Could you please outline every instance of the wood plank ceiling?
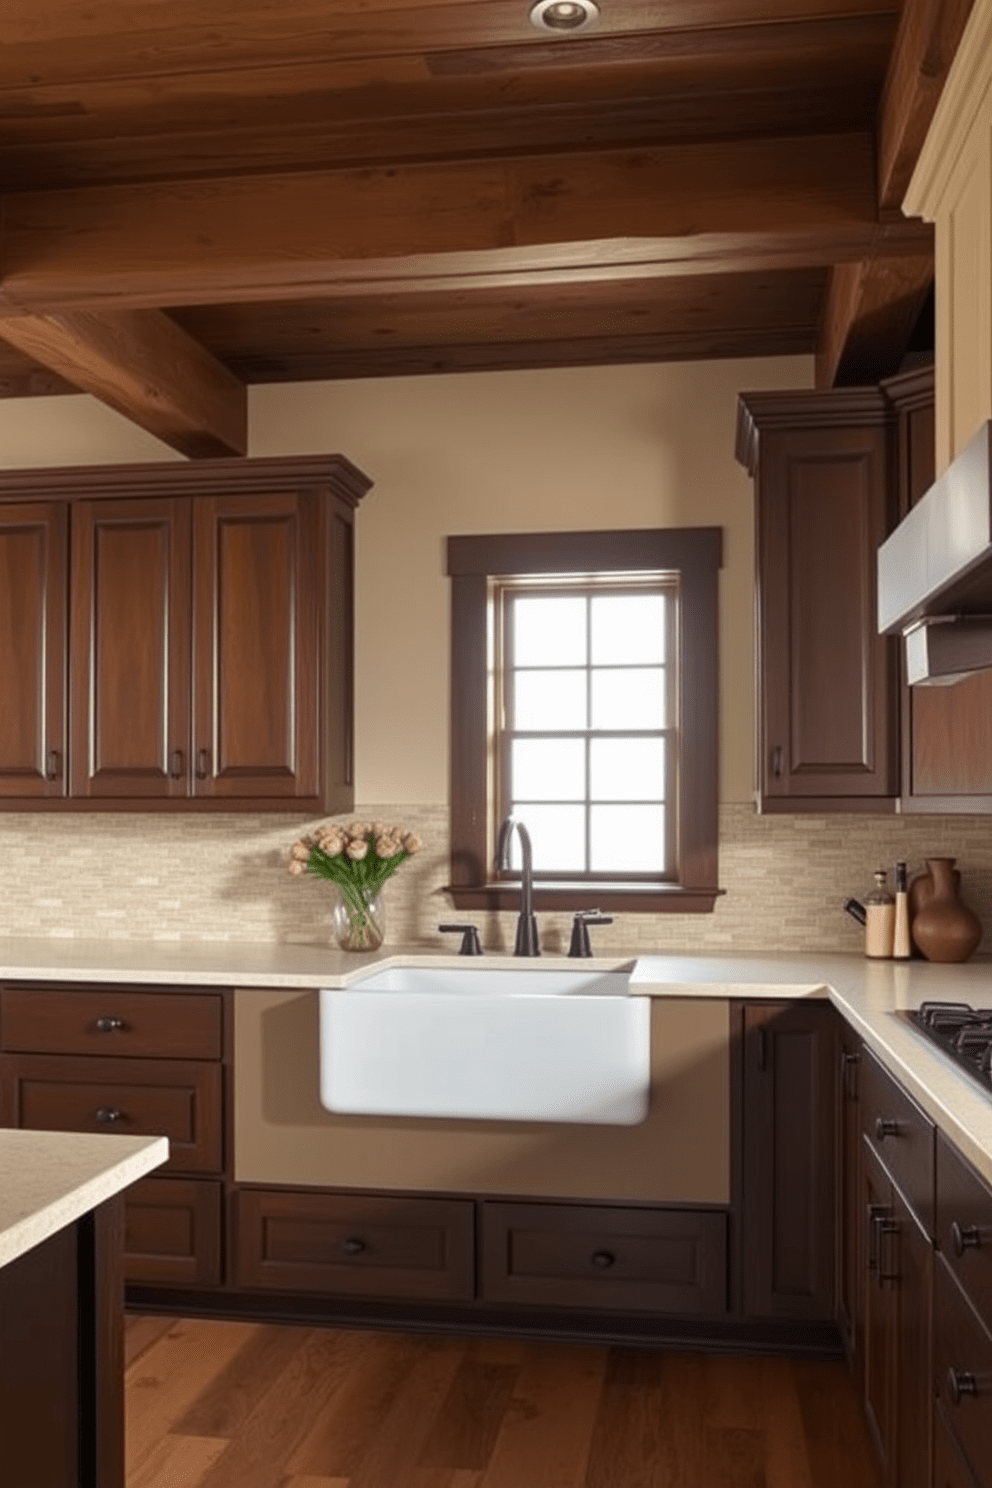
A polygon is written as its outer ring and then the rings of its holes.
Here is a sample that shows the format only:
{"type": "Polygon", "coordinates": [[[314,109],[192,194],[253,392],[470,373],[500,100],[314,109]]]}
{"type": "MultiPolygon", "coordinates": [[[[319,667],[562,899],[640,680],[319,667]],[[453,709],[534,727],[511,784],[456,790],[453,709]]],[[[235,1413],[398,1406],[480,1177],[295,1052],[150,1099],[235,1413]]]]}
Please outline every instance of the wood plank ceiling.
{"type": "Polygon", "coordinates": [[[270,381],[815,351],[819,383],[871,381],[897,370],[934,273],[930,229],[902,217],[899,204],[973,0],[601,0],[598,25],[570,36],[536,31],[521,0],[3,0],[0,37],[0,396],[88,390],[191,457],[244,452],[247,384],[270,381]]]}

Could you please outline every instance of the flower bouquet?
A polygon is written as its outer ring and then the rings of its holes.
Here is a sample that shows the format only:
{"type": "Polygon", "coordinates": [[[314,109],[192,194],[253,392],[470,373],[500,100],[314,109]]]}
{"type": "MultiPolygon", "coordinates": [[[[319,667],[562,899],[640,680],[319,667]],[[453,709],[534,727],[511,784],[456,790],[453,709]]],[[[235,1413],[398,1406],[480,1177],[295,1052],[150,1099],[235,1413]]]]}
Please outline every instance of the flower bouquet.
{"type": "Polygon", "coordinates": [[[398,827],[358,821],[346,826],[326,824],[296,842],[290,851],[289,872],[296,877],[308,873],[331,881],[338,887],[339,899],[334,911],[334,933],[341,949],[357,951],[377,950],[384,938],[384,920],[380,894],[384,884],[421,845],[417,836],[398,827]]]}

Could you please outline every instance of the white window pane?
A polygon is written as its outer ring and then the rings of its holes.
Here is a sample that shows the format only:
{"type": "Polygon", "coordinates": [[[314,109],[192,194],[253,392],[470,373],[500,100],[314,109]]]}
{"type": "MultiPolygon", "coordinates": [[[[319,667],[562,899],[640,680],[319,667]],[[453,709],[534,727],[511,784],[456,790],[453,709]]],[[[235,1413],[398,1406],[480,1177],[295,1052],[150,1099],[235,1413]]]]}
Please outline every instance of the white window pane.
{"type": "Polygon", "coordinates": [[[665,635],[668,601],[665,595],[647,593],[628,595],[604,595],[593,597],[591,603],[592,664],[607,665],[621,663],[662,663],[665,659],[665,635]]]}
{"type": "Polygon", "coordinates": [[[560,671],[540,670],[514,673],[514,727],[519,730],[583,730],[587,723],[587,671],[560,671]]]}
{"type": "Polygon", "coordinates": [[[513,601],[513,666],[562,666],[586,664],[586,601],[582,596],[553,596],[516,597],[513,601]]]}
{"type": "Polygon", "coordinates": [[[630,873],[664,872],[667,866],[665,859],[665,808],[661,806],[592,806],[591,811],[590,831],[591,841],[591,872],[630,873]]]}
{"type": "Polygon", "coordinates": [[[665,739],[593,739],[590,746],[591,800],[663,800],[665,793],[665,739]]]}
{"type": "Polygon", "coordinates": [[[635,729],[658,729],[666,727],[666,669],[661,667],[641,667],[612,670],[598,669],[592,671],[592,728],[616,730],[635,729]]]}
{"type": "MultiPolygon", "coordinates": [[[[523,821],[531,837],[533,850],[533,866],[535,871],[552,872],[585,872],[585,811],[583,806],[542,806],[531,804],[513,806],[513,814],[523,821]]],[[[522,864],[518,834],[514,831],[510,865],[519,871],[522,864]]]]}
{"type": "Polygon", "coordinates": [[[510,792],[516,801],[557,801],[585,799],[585,746],[582,740],[518,740],[511,743],[511,771],[510,792]]]}

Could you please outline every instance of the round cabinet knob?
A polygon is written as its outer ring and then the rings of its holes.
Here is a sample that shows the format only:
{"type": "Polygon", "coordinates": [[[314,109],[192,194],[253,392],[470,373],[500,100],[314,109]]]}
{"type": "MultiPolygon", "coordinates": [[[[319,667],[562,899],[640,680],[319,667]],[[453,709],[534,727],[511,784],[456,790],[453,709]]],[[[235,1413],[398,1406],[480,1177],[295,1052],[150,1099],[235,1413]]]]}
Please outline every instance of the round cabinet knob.
{"type": "Polygon", "coordinates": [[[347,1255],[358,1255],[364,1253],[367,1248],[366,1242],[361,1237],[348,1237],[342,1243],[342,1248],[347,1255]]]}
{"type": "Polygon", "coordinates": [[[977,1397],[978,1389],[976,1378],[971,1372],[950,1367],[947,1376],[947,1388],[949,1397],[953,1405],[957,1406],[965,1396],[977,1397]]]}
{"type": "Polygon", "coordinates": [[[884,1141],[887,1137],[899,1135],[899,1123],[894,1118],[878,1117],[875,1123],[875,1136],[878,1141],[884,1141]]]}
{"type": "Polygon", "coordinates": [[[616,1257],[612,1252],[605,1250],[597,1250],[592,1254],[591,1259],[593,1265],[599,1269],[604,1270],[611,1268],[615,1263],[616,1257]]]}
{"type": "Polygon", "coordinates": [[[954,1253],[957,1257],[962,1257],[966,1249],[980,1249],[982,1242],[981,1232],[978,1227],[973,1225],[962,1226],[955,1220],[950,1228],[952,1246],[954,1253]]]}
{"type": "Polygon", "coordinates": [[[119,1108],[99,1108],[96,1112],[96,1121],[101,1124],[113,1124],[119,1122],[124,1119],[124,1114],[119,1108]]]}
{"type": "Polygon", "coordinates": [[[97,1031],[101,1033],[108,1033],[120,1031],[124,1030],[124,1023],[123,1019],[113,1016],[101,1016],[96,1019],[95,1026],[97,1031]]]}

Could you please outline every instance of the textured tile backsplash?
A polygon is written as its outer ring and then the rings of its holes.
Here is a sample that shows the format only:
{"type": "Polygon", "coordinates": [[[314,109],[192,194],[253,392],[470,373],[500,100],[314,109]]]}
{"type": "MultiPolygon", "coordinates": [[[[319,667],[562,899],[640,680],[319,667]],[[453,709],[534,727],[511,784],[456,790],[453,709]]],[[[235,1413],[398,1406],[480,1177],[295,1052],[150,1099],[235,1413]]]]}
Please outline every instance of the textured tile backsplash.
{"type": "MultiPolygon", "coordinates": [[[[291,879],[284,869],[288,848],[309,823],[283,815],[158,816],[121,813],[88,816],[20,815],[0,816],[0,935],[321,943],[329,941],[329,885],[311,878],[291,879]]],[[[962,873],[964,899],[979,914],[986,932],[980,951],[992,953],[992,817],[756,816],[747,804],[721,807],[720,880],[725,891],[712,915],[624,915],[594,933],[598,948],[859,950],[861,931],[841,910],[844,898],[868,891],[874,869],[904,858],[914,874],[927,856],[955,856],[962,873]]],[[[355,815],[400,823],[421,835],[425,847],[386,885],[387,939],[392,943],[449,944],[435,929],[452,911],[442,888],[447,879],[447,807],[363,805],[355,815]]],[[[472,915],[489,948],[512,946],[514,915],[472,915]]],[[[542,942],[547,950],[567,948],[570,916],[541,914],[542,942]]]]}

